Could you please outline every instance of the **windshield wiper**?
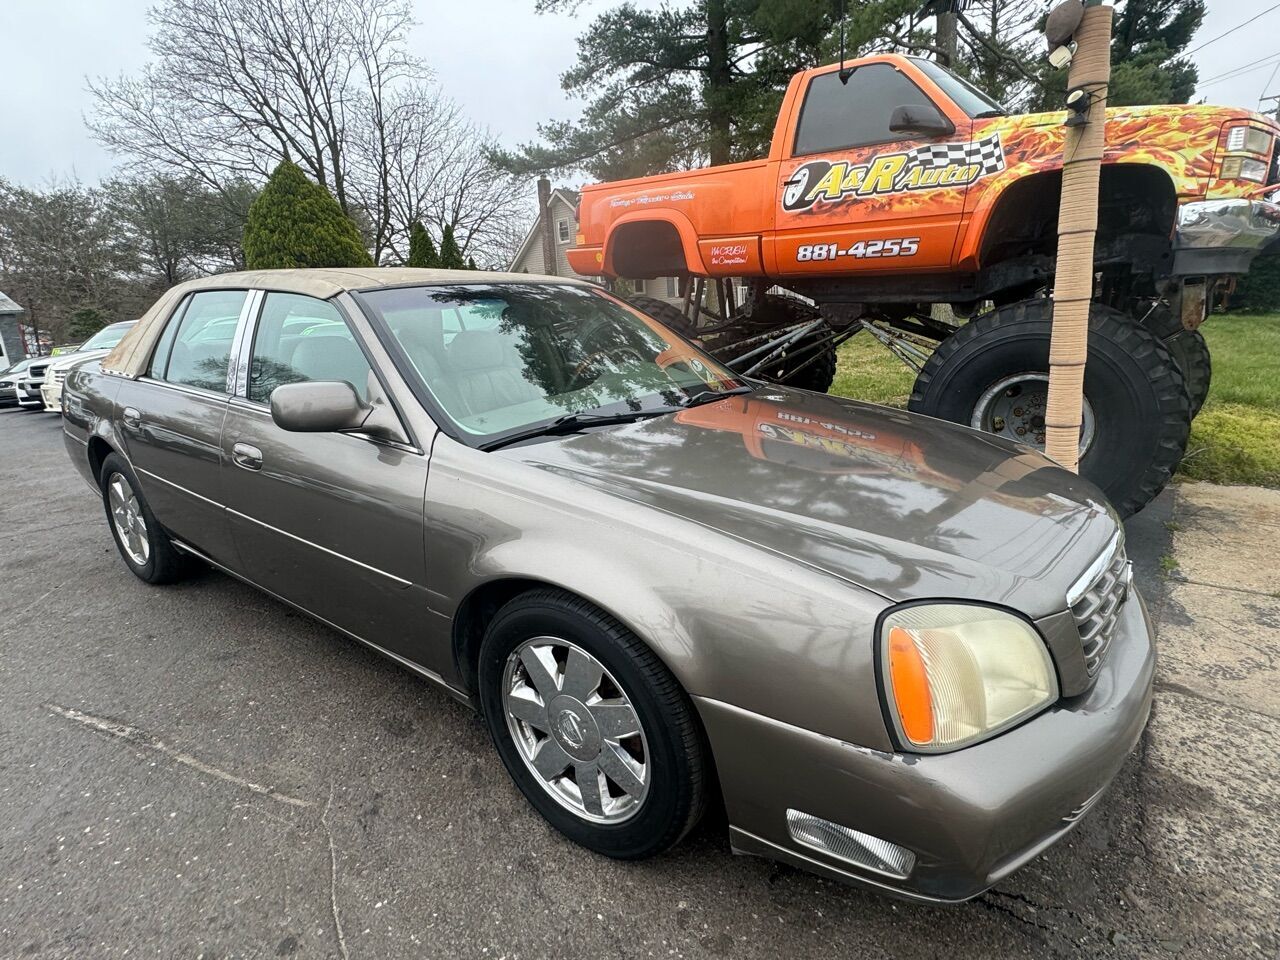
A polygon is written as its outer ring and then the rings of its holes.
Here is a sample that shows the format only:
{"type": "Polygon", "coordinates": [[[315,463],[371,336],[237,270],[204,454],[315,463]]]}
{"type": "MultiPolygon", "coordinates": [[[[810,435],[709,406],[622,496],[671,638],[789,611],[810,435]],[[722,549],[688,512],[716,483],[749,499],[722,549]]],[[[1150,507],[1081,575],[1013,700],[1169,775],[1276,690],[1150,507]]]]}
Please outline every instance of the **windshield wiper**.
{"type": "Polygon", "coordinates": [[[726,397],[752,392],[753,387],[745,385],[731,390],[716,390],[704,389],[691,394],[681,405],[682,409],[717,401],[726,397]]]}
{"type": "Polygon", "coordinates": [[[510,434],[481,445],[480,450],[491,451],[525,440],[545,436],[552,436],[575,433],[588,426],[595,426],[630,423],[641,419],[668,414],[672,409],[664,407],[639,411],[630,411],[614,414],[602,414],[581,412],[565,414],[549,422],[510,434]]]}
{"type": "Polygon", "coordinates": [[[1006,111],[998,109],[986,110],[975,115],[973,119],[984,119],[1009,116],[1006,111]]]}

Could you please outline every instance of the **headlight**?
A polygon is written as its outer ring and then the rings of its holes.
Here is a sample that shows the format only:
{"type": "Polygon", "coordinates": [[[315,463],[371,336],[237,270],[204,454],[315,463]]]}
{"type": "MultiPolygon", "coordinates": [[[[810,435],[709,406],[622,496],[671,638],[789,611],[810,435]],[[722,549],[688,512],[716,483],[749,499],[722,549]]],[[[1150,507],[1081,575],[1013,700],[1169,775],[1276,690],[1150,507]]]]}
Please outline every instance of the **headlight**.
{"type": "Polygon", "coordinates": [[[1238,157],[1229,157],[1223,160],[1221,167],[1221,178],[1226,179],[1245,179],[1260,183],[1265,182],[1269,166],[1263,161],[1255,159],[1238,157]]]}
{"type": "Polygon", "coordinates": [[[1029,623],[1003,610],[971,604],[938,603],[913,605],[895,611],[883,619],[879,640],[881,672],[888,710],[903,748],[918,752],[942,752],[956,749],[996,735],[1058,699],[1057,675],[1043,640],[1029,623]]]}
{"type": "Polygon", "coordinates": [[[1270,134],[1261,129],[1245,126],[1235,126],[1228,130],[1226,149],[1231,152],[1246,152],[1265,155],[1270,154],[1272,139],[1270,134]]]}

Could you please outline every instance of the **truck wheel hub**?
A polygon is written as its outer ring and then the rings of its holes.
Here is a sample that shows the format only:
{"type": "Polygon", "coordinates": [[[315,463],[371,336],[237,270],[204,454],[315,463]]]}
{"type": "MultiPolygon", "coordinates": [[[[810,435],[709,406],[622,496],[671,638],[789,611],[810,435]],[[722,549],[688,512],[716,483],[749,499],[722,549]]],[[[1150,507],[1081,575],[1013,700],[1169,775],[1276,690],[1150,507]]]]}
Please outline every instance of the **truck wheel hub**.
{"type": "MultiPolygon", "coordinates": [[[[994,383],[985,390],[976,403],[970,421],[972,427],[1004,437],[1043,450],[1045,445],[1048,374],[1036,372],[1025,372],[1006,377],[994,383]]],[[[1083,457],[1092,443],[1095,432],[1095,418],[1087,396],[1083,402],[1083,417],[1078,454],[1083,457]]]]}

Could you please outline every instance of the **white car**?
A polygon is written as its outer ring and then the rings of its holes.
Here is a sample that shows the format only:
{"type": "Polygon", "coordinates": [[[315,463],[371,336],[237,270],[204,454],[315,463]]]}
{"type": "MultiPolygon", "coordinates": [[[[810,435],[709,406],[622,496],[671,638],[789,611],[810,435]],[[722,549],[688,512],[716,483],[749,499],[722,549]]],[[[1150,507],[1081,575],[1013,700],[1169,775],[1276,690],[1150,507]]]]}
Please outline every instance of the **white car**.
{"type": "Polygon", "coordinates": [[[137,321],[131,320],[110,324],[93,335],[74,352],[43,361],[43,379],[37,384],[44,411],[61,412],[62,385],[70,370],[84,362],[103,359],[137,321]]]}
{"type": "Polygon", "coordinates": [[[28,359],[20,359],[9,368],[0,373],[0,407],[15,405],[17,401],[17,382],[24,377],[27,369],[32,361],[28,359]]]}

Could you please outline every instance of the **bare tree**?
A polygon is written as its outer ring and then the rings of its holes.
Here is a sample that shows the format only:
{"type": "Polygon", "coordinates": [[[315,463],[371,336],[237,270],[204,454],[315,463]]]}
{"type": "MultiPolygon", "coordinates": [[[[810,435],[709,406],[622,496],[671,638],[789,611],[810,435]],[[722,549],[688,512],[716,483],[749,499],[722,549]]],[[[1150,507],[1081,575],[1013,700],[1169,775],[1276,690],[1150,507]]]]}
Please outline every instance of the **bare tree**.
{"type": "Polygon", "coordinates": [[[88,125],[100,141],[146,171],[183,178],[220,192],[247,179],[259,184],[280,161],[290,159],[333,194],[345,212],[359,223],[377,262],[404,260],[408,227],[417,218],[437,227],[452,224],[465,251],[484,257],[516,209],[511,203],[519,188],[488,161],[487,136],[468,122],[434,82],[427,65],[407,52],[405,40],[412,21],[406,0],[165,0],[151,12],[153,62],[140,75],[90,83],[97,107],[88,125]]]}

